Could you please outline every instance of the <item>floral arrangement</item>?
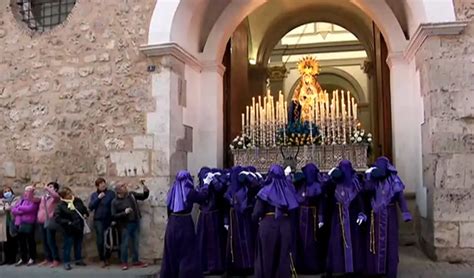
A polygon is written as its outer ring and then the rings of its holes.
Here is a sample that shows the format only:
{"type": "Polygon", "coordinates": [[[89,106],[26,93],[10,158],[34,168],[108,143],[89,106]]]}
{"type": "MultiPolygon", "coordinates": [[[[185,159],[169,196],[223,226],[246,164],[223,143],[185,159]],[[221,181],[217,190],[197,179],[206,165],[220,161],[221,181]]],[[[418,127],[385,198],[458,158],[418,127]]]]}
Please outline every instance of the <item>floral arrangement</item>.
{"type": "Polygon", "coordinates": [[[367,152],[367,156],[370,156],[372,152],[372,144],[373,138],[371,133],[367,132],[363,129],[361,129],[357,128],[357,130],[356,128],[351,136],[350,140],[352,144],[367,144],[368,146],[367,152]]]}
{"type": "Polygon", "coordinates": [[[369,144],[369,146],[372,142],[373,141],[372,134],[367,132],[363,129],[358,129],[358,128],[354,130],[352,135],[351,136],[350,140],[352,144],[369,144]]]}
{"type": "Polygon", "coordinates": [[[252,148],[252,143],[251,138],[244,134],[244,135],[237,136],[237,137],[233,139],[233,140],[229,146],[231,150],[238,149],[247,149],[252,148]]]}

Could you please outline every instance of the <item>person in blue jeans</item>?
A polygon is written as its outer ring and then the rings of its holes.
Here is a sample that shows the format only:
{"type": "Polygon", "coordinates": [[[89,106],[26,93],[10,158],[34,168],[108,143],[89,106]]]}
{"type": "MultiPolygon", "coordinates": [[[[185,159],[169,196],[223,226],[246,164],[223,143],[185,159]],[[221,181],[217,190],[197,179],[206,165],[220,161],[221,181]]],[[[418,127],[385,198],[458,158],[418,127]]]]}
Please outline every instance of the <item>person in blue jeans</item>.
{"type": "Polygon", "coordinates": [[[74,197],[71,188],[65,187],[59,191],[59,196],[61,197],[61,201],[57,206],[55,212],[55,221],[62,227],[64,240],[63,249],[63,258],[64,268],[71,271],[70,258],[71,249],[74,245],[75,264],[78,266],[86,266],[82,258],[82,247],[84,227],[85,225],[84,221],[89,215],[88,211],[81,199],[74,197]]]}
{"type": "Polygon", "coordinates": [[[129,241],[131,241],[132,257],[132,265],[138,267],[146,267],[147,265],[139,260],[139,237],[141,213],[137,201],[138,200],[142,201],[147,199],[149,195],[149,189],[144,185],[144,181],[142,179],[141,183],[143,186],[143,193],[134,192],[134,191],[129,192],[127,188],[127,184],[119,184],[116,188],[116,197],[112,203],[112,218],[116,223],[121,232],[121,240],[120,253],[122,265],[122,270],[128,270],[128,253],[129,241]]]}
{"type": "Polygon", "coordinates": [[[96,242],[98,253],[100,259],[103,263],[103,267],[107,267],[109,264],[109,260],[111,255],[110,252],[105,250],[104,241],[104,235],[106,231],[111,225],[111,208],[112,202],[115,198],[115,193],[112,191],[107,189],[107,185],[105,179],[99,178],[95,181],[96,191],[91,194],[89,205],[89,210],[94,212],[94,228],[96,235],[96,242]]]}

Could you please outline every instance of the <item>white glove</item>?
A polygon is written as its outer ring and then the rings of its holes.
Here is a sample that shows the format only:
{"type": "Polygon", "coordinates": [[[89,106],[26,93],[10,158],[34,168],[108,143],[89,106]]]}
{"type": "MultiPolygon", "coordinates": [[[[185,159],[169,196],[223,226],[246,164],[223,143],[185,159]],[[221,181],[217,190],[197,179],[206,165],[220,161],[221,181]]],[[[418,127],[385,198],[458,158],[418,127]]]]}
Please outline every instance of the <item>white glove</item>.
{"type": "Polygon", "coordinates": [[[363,221],[363,220],[359,218],[359,219],[356,220],[356,223],[359,225],[361,225],[363,221]]]}
{"type": "Polygon", "coordinates": [[[331,169],[328,173],[328,175],[331,175],[333,171],[337,169],[337,167],[335,167],[331,169]]]}
{"type": "Polygon", "coordinates": [[[224,225],[225,229],[228,230],[229,229],[229,225],[224,225]]]}
{"type": "Polygon", "coordinates": [[[291,168],[292,167],[288,166],[284,169],[285,176],[288,176],[291,172],[291,168]]]}
{"type": "Polygon", "coordinates": [[[204,179],[204,181],[203,179],[205,185],[209,185],[211,182],[213,178],[213,177],[212,173],[208,173],[204,179]]]}
{"type": "Polygon", "coordinates": [[[372,167],[368,169],[364,172],[367,174],[370,174],[375,168],[376,170],[376,167],[372,167]]]}
{"type": "Polygon", "coordinates": [[[323,222],[319,222],[318,225],[319,228],[323,227],[324,223],[323,222]]]}

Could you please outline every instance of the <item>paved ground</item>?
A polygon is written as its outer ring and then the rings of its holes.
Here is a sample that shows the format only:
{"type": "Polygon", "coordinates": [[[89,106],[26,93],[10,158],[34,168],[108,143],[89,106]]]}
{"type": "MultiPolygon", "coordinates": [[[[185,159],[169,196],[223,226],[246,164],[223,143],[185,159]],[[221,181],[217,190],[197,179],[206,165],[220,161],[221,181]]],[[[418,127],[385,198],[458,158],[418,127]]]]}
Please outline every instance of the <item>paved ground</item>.
{"type": "Polygon", "coordinates": [[[158,277],[156,275],[159,271],[159,266],[151,266],[147,268],[131,268],[126,271],[122,271],[119,265],[108,267],[110,268],[102,268],[98,265],[89,265],[85,267],[75,267],[70,271],[65,271],[62,267],[54,268],[33,266],[29,267],[0,266],[0,278],[15,278],[36,277],[40,278],[67,277],[79,277],[102,278],[112,278],[151,277],[158,277]]]}
{"type": "MultiPolygon", "coordinates": [[[[111,277],[115,278],[130,277],[156,277],[160,267],[156,265],[143,269],[131,268],[127,271],[122,271],[118,265],[104,269],[97,265],[89,265],[86,267],[76,267],[70,271],[66,271],[61,268],[51,269],[52,268],[34,266],[28,267],[0,266],[0,278],[41,277],[45,277],[49,278],[58,277],[81,277],[102,278],[111,277]]],[[[442,262],[431,262],[416,246],[404,246],[400,248],[399,278],[474,278],[474,263],[453,264],[442,262]]],[[[320,276],[297,276],[300,278],[311,278],[320,276]]],[[[218,276],[208,278],[213,278],[218,276]]]]}

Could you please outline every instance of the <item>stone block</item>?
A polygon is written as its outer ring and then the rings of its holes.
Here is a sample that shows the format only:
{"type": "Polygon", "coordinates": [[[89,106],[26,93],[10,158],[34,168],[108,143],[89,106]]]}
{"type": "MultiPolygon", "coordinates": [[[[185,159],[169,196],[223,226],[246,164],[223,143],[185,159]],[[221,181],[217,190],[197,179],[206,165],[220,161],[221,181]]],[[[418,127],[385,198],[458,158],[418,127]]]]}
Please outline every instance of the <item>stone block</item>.
{"type": "MultiPolygon", "coordinates": [[[[465,262],[470,262],[474,261],[474,248],[462,248],[458,247],[456,248],[436,248],[434,249],[435,257],[434,259],[438,261],[446,261],[454,263],[465,262]]],[[[444,276],[447,277],[449,276],[444,276]]]]}
{"type": "Polygon", "coordinates": [[[474,222],[460,222],[460,233],[459,246],[462,247],[474,248],[474,222]]]}
{"type": "Polygon", "coordinates": [[[151,135],[142,135],[138,136],[134,136],[133,139],[133,148],[136,149],[153,149],[153,136],[151,135]]]}
{"type": "Polygon", "coordinates": [[[125,141],[121,139],[117,138],[109,138],[104,141],[105,146],[107,150],[119,150],[124,149],[125,145],[125,141]]]}
{"type": "Polygon", "coordinates": [[[433,207],[432,212],[434,221],[474,221],[474,192],[470,189],[450,189],[432,188],[430,193],[432,193],[432,203],[433,207]]]}
{"type": "Polygon", "coordinates": [[[3,169],[3,175],[6,177],[12,178],[16,177],[16,169],[15,164],[16,163],[7,161],[2,163],[4,164],[2,165],[3,169]]]}
{"type": "Polygon", "coordinates": [[[452,222],[434,222],[434,247],[454,247],[458,246],[459,240],[459,227],[458,223],[452,222]]]}
{"type": "Polygon", "coordinates": [[[441,154],[464,153],[470,153],[474,152],[474,134],[464,134],[440,132],[433,132],[431,135],[431,142],[427,142],[431,144],[431,150],[429,150],[429,153],[441,154]]]}
{"type": "Polygon", "coordinates": [[[170,170],[170,157],[169,150],[153,150],[151,156],[152,161],[151,159],[152,175],[155,176],[168,176],[172,175],[171,171],[170,170]]]}
{"type": "Polygon", "coordinates": [[[55,143],[53,139],[51,137],[47,136],[43,136],[38,140],[37,144],[37,148],[39,151],[46,152],[53,150],[55,143]]]}
{"type": "Polygon", "coordinates": [[[445,181],[446,188],[474,188],[474,154],[455,154],[446,162],[446,183],[445,181]]]}
{"type": "Polygon", "coordinates": [[[107,160],[103,157],[98,157],[96,161],[96,167],[97,175],[102,176],[106,174],[107,172],[107,160]]]}
{"type": "Polygon", "coordinates": [[[125,176],[143,176],[149,174],[150,170],[149,151],[130,151],[128,152],[114,152],[110,154],[111,161],[115,164],[115,168],[118,176],[124,177],[125,176]]]}

